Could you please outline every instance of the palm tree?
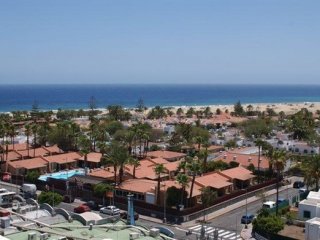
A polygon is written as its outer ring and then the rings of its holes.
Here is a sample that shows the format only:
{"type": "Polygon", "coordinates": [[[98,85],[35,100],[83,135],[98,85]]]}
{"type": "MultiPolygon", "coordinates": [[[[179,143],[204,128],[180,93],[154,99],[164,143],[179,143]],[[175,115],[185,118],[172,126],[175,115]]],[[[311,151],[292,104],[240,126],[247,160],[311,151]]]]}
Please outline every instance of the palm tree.
{"type": "Polygon", "coordinates": [[[37,144],[37,137],[39,129],[39,127],[37,123],[34,123],[31,128],[32,132],[34,136],[33,142],[34,154],[34,158],[35,156],[35,151],[37,144]]]}
{"type": "Polygon", "coordinates": [[[131,158],[129,162],[129,164],[133,166],[133,178],[137,178],[135,177],[136,169],[136,168],[140,166],[141,164],[140,165],[140,160],[136,158],[131,158]]]}
{"type": "Polygon", "coordinates": [[[200,151],[198,154],[199,159],[202,159],[203,161],[202,168],[204,173],[205,171],[206,173],[207,165],[207,160],[209,155],[208,148],[210,145],[210,143],[208,142],[203,145],[205,149],[200,151]]]}
{"type": "Polygon", "coordinates": [[[261,139],[260,138],[255,141],[255,145],[258,146],[258,167],[257,171],[258,177],[258,185],[260,182],[260,170],[261,154],[261,149],[264,145],[265,142],[261,139]]]}
{"type": "Polygon", "coordinates": [[[194,136],[194,141],[198,146],[198,152],[200,152],[201,146],[201,145],[204,141],[203,137],[201,136],[196,136],[195,138],[194,136]]]}
{"type": "Polygon", "coordinates": [[[177,181],[181,187],[181,204],[183,204],[184,193],[187,186],[188,188],[189,184],[189,178],[186,174],[180,173],[179,173],[176,178],[177,181]]]}
{"type": "Polygon", "coordinates": [[[11,123],[9,126],[9,135],[11,139],[11,143],[13,146],[13,151],[15,148],[15,144],[14,139],[16,135],[16,130],[15,125],[11,123]]]}
{"type": "Polygon", "coordinates": [[[80,152],[84,157],[84,162],[85,176],[87,173],[87,155],[89,154],[91,145],[91,141],[85,136],[83,134],[81,137],[80,135],[79,142],[80,152]]]}
{"type": "Polygon", "coordinates": [[[111,163],[113,165],[114,171],[114,181],[116,185],[117,183],[117,173],[119,167],[119,182],[121,183],[123,179],[124,171],[124,165],[128,162],[130,161],[131,157],[128,153],[127,148],[118,142],[114,141],[113,141],[109,147],[106,155],[106,159],[107,163],[111,163]]]}
{"type": "Polygon", "coordinates": [[[320,189],[319,188],[320,174],[320,155],[318,154],[316,155],[308,156],[303,158],[302,163],[302,168],[304,175],[304,180],[307,184],[307,186],[309,186],[315,184],[316,186],[316,190],[320,189]]]}
{"type": "Polygon", "coordinates": [[[29,138],[32,132],[31,130],[31,126],[30,124],[26,124],[25,127],[25,134],[27,138],[27,144],[28,156],[30,156],[29,150],[30,152],[29,142],[29,138]]]}
{"type": "Polygon", "coordinates": [[[284,168],[285,168],[286,162],[286,152],[282,150],[273,150],[271,155],[270,162],[271,166],[272,164],[273,169],[275,169],[277,173],[277,178],[276,191],[277,189],[276,196],[276,215],[278,215],[278,205],[279,193],[279,189],[280,175],[284,168]]]}
{"type": "Polygon", "coordinates": [[[190,192],[189,201],[190,202],[192,197],[194,185],[196,176],[201,173],[201,166],[199,162],[195,159],[193,161],[187,164],[187,166],[186,166],[189,172],[192,176],[190,192]]]}
{"type": "Polygon", "coordinates": [[[160,205],[160,191],[161,175],[163,173],[165,173],[165,168],[163,164],[157,164],[154,169],[155,174],[158,176],[157,181],[157,204],[160,205]]]}

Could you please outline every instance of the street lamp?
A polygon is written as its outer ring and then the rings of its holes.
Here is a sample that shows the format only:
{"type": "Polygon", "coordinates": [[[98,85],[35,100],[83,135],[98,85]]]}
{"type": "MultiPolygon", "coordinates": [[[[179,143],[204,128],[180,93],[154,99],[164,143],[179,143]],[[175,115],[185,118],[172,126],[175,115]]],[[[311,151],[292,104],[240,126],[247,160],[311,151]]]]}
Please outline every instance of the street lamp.
{"type": "Polygon", "coordinates": [[[164,212],[163,223],[166,223],[166,184],[164,183],[162,183],[162,185],[164,188],[164,212]]]}
{"type": "Polygon", "coordinates": [[[247,229],[248,228],[247,223],[248,216],[247,207],[247,187],[246,189],[246,207],[245,205],[246,209],[246,220],[245,229],[247,229]]]}

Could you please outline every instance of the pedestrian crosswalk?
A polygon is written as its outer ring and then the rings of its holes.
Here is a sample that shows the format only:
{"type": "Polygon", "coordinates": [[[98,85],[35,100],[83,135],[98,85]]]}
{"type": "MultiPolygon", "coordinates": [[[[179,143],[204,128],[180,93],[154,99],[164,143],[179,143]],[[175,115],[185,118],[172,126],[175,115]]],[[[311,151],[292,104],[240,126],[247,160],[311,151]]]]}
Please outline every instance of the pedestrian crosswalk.
{"type": "Polygon", "coordinates": [[[214,226],[203,226],[203,230],[202,229],[202,225],[198,225],[188,228],[189,232],[197,235],[201,235],[201,230],[202,232],[204,230],[206,238],[207,237],[209,237],[209,239],[228,240],[240,240],[242,239],[239,234],[238,234],[234,231],[230,231],[213,227],[214,226]]]}

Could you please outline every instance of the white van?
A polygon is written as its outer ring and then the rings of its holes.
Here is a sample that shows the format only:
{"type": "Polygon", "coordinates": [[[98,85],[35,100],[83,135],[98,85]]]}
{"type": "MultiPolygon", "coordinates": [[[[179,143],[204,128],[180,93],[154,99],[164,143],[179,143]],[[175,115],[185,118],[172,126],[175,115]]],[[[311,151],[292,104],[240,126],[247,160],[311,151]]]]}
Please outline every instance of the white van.
{"type": "Polygon", "coordinates": [[[276,205],[277,204],[273,201],[266,201],[268,202],[264,202],[262,207],[266,209],[271,209],[275,207],[276,205]]]}

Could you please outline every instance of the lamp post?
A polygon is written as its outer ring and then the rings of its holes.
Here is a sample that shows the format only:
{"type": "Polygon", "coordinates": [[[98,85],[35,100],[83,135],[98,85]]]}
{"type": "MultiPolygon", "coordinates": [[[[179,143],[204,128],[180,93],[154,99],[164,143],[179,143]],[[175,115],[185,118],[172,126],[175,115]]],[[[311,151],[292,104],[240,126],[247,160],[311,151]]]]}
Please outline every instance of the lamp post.
{"type": "Polygon", "coordinates": [[[246,189],[246,206],[245,204],[246,210],[246,220],[245,229],[247,229],[248,228],[247,223],[248,216],[247,209],[247,187],[246,189]]]}
{"type": "Polygon", "coordinates": [[[164,188],[164,212],[163,223],[166,223],[166,184],[164,183],[162,183],[162,185],[164,188]]]}
{"type": "Polygon", "coordinates": [[[20,166],[18,165],[16,165],[16,194],[20,193],[18,191],[18,171],[20,166]]]}

